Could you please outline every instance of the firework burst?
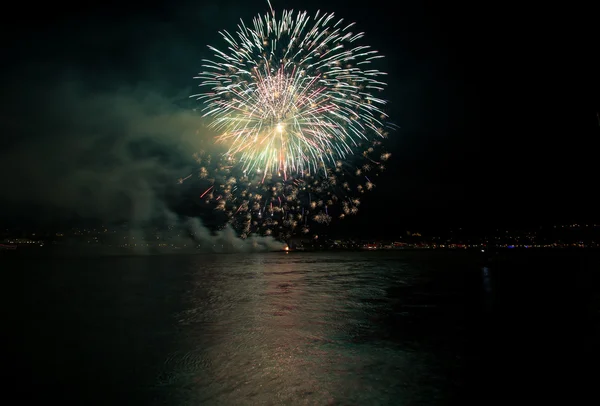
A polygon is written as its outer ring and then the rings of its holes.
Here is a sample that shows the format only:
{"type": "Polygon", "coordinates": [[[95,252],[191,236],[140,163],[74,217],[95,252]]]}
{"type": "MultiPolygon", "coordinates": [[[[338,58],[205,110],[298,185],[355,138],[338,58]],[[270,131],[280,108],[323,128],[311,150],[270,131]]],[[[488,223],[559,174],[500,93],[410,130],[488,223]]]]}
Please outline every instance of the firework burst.
{"type": "MultiPolygon", "coordinates": [[[[334,167],[322,169],[322,165],[316,173],[287,179],[275,174],[248,174],[241,171],[239,163],[234,157],[217,153],[213,155],[204,150],[193,155],[198,165],[197,178],[199,203],[225,215],[227,223],[237,230],[242,238],[255,234],[264,235],[272,235],[285,240],[295,234],[307,234],[334,221],[358,214],[362,196],[376,187],[376,181],[390,155],[386,152],[382,152],[383,145],[379,140],[372,143],[360,145],[364,152],[354,155],[354,159],[347,161],[336,160],[334,167]]],[[[191,177],[181,178],[180,183],[191,177]]]]}
{"type": "Polygon", "coordinates": [[[361,144],[384,136],[386,114],[381,110],[386,101],[375,96],[375,92],[383,90],[385,84],[378,79],[385,74],[369,67],[372,61],[383,56],[368,46],[359,44],[364,34],[351,31],[354,23],[346,24],[332,14],[317,13],[314,17],[305,12],[285,11],[278,17],[271,7],[271,13],[255,17],[250,27],[241,22],[236,33],[221,32],[228,52],[209,47],[214,53],[214,60],[204,60],[203,71],[197,75],[203,92],[193,96],[203,103],[202,115],[211,119],[209,126],[218,132],[217,141],[225,144],[228,149],[227,155],[238,158],[243,172],[249,174],[275,174],[284,178],[306,176],[322,171],[325,176],[328,168],[335,168],[335,163],[354,154],[361,144]]]}
{"type": "MultiPolygon", "coordinates": [[[[386,86],[377,79],[385,73],[368,68],[372,60],[382,57],[367,46],[358,44],[364,34],[351,32],[352,24],[344,24],[332,14],[316,14],[313,18],[304,12],[284,11],[278,19],[271,7],[271,14],[256,17],[251,27],[241,23],[236,34],[221,33],[227,44],[227,53],[210,47],[215,53],[214,61],[204,61],[204,71],[198,75],[204,92],[194,96],[203,103],[202,114],[211,120],[209,126],[218,131],[217,141],[226,147],[219,153],[215,145],[193,155],[198,165],[199,202],[226,216],[226,222],[236,229],[242,238],[255,234],[272,235],[284,240],[295,234],[305,235],[336,220],[357,214],[363,194],[374,189],[376,180],[390,156],[383,148],[383,139],[388,136],[385,112],[381,111],[386,101],[372,95],[386,86]]],[[[191,178],[187,176],[178,180],[181,184],[191,178]]]]}

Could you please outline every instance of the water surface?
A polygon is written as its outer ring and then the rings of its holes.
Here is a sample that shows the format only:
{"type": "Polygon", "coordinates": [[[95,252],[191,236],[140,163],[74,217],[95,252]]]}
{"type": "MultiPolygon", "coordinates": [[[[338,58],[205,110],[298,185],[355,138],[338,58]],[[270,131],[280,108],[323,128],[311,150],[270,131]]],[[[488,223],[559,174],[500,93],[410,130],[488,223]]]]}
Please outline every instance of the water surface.
{"type": "Polygon", "coordinates": [[[501,278],[493,278],[494,270],[482,266],[481,257],[470,252],[424,252],[288,253],[137,257],[16,261],[2,263],[12,282],[4,293],[12,298],[11,318],[20,326],[13,353],[18,358],[16,378],[25,388],[20,396],[65,404],[200,405],[288,404],[293,405],[433,405],[462,404],[465,393],[480,390],[466,375],[482,364],[486,345],[486,323],[494,319],[495,304],[503,301],[496,288],[501,278]]]}

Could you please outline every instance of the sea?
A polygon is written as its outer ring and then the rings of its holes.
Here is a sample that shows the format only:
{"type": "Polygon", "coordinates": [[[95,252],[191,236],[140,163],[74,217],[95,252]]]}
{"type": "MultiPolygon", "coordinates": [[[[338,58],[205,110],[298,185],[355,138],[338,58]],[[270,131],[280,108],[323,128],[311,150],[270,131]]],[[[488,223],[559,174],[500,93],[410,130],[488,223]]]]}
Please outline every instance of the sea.
{"type": "Polygon", "coordinates": [[[508,251],[491,258],[477,251],[416,251],[259,253],[65,258],[1,258],[4,353],[3,371],[7,404],[117,405],[453,405],[473,404],[540,403],[542,395],[558,399],[559,392],[578,404],[596,387],[600,336],[600,253],[583,251],[508,251]]]}

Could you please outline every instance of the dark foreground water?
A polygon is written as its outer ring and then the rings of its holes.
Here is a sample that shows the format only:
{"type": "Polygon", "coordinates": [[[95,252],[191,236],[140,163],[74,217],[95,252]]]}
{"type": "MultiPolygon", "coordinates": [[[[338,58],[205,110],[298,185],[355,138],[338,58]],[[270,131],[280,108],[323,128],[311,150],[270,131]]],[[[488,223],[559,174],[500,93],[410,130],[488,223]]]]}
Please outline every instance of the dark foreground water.
{"type": "Polygon", "coordinates": [[[253,254],[2,261],[4,310],[9,339],[4,370],[9,377],[14,404],[199,405],[460,405],[470,401],[488,405],[503,396],[521,401],[541,399],[535,385],[551,385],[551,377],[567,374],[578,379],[556,379],[564,385],[574,385],[572,401],[593,381],[584,368],[596,368],[595,348],[599,343],[598,255],[575,253],[517,254],[487,266],[477,252],[403,252],[253,254]]]}

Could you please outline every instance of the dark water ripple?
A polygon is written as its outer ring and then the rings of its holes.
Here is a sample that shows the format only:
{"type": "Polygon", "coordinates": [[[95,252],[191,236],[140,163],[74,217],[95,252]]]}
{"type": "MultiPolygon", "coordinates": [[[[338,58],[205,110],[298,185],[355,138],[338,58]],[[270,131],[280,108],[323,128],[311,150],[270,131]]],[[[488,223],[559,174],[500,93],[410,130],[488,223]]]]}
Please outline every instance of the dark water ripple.
{"type": "MultiPolygon", "coordinates": [[[[516,344],[511,347],[488,339],[518,332],[521,346],[528,342],[523,327],[516,328],[519,317],[537,328],[542,325],[541,304],[526,304],[533,288],[551,274],[556,258],[519,260],[487,271],[476,254],[450,252],[407,252],[399,253],[341,253],[181,256],[13,261],[1,262],[6,277],[2,292],[6,320],[15,333],[5,347],[14,367],[4,368],[17,383],[13,387],[21,403],[36,402],[84,405],[423,405],[465,404],[464,392],[477,393],[478,387],[468,384],[465,374],[475,359],[488,359],[491,365],[502,365],[502,358],[513,361],[516,344]],[[497,308],[503,308],[508,317],[499,314],[497,308]]],[[[591,273],[571,277],[579,287],[578,304],[588,319],[599,321],[598,277],[591,273]]],[[[597,327],[579,327],[571,313],[567,320],[586,334],[578,347],[591,349],[599,336],[597,327]]],[[[572,257],[561,262],[556,273],[564,282],[564,269],[575,262],[572,257]]],[[[497,368],[476,370],[486,379],[497,368]]],[[[519,376],[513,364],[510,377],[519,376]]],[[[553,295],[545,304],[558,303],[553,295]]],[[[553,322],[561,309],[552,312],[553,322]]],[[[524,347],[528,354],[536,347],[524,347]]]]}
{"type": "MultiPolygon", "coordinates": [[[[438,293],[426,285],[431,275],[415,266],[404,263],[397,257],[350,255],[330,255],[264,256],[228,258],[226,265],[220,259],[199,261],[195,270],[190,273],[190,286],[184,296],[185,309],[174,316],[185,333],[177,351],[169,354],[159,375],[159,385],[178,389],[182,404],[397,404],[434,404],[448,400],[451,383],[447,376],[451,369],[460,374],[460,342],[447,340],[445,348],[428,343],[423,337],[410,336],[411,322],[432,323],[443,313],[447,323],[461,324],[461,297],[452,293],[448,284],[438,293]],[[442,365],[450,357],[454,365],[442,365]],[[230,269],[222,272],[225,265],[230,269]]],[[[441,334],[452,337],[452,330],[441,334]]]]}

